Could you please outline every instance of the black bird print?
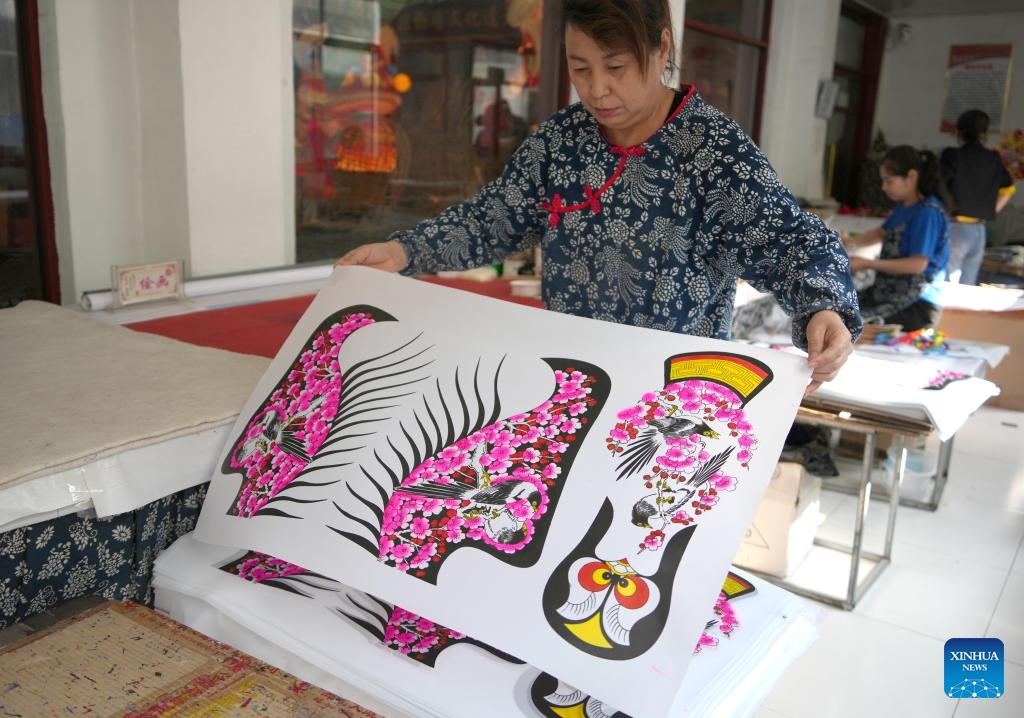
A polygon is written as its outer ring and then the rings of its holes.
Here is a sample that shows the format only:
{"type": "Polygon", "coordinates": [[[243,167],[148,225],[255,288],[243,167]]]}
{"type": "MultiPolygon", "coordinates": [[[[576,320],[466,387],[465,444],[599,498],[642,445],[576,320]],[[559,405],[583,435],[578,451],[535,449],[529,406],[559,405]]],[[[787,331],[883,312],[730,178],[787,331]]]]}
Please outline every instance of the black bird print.
{"type": "Polygon", "coordinates": [[[445,484],[422,484],[410,487],[397,487],[394,492],[420,495],[434,498],[449,499],[464,499],[479,504],[494,506],[503,506],[510,502],[525,498],[532,503],[538,503],[540,494],[532,483],[524,481],[507,481],[503,483],[480,487],[457,483],[445,484]]]}
{"type": "Polygon", "coordinates": [[[650,519],[655,516],[670,517],[680,510],[707,481],[717,472],[721,469],[735,448],[729,446],[726,450],[712,457],[689,478],[684,482],[679,492],[670,493],[672,504],[663,509],[658,507],[657,502],[658,498],[662,496],[661,492],[653,493],[643,497],[634,504],[631,514],[631,520],[634,525],[643,528],[653,528],[650,524],[650,519]]]}
{"type": "Polygon", "coordinates": [[[639,472],[652,461],[658,451],[665,443],[666,439],[687,437],[693,433],[713,439],[718,438],[718,433],[701,420],[687,416],[653,418],[648,425],[630,444],[620,457],[618,480],[639,472]]]}
{"type": "Polygon", "coordinates": [[[259,433],[241,441],[232,458],[241,465],[253,452],[268,453],[272,444],[277,444],[286,452],[306,463],[310,460],[303,440],[296,437],[296,432],[305,428],[305,420],[324,403],[325,397],[321,395],[313,399],[305,410],[289,415],[282,414],[274,409],[268,409],[259,422],[259,433]]]}
{"type": "Polygon", "coordinates": [[[395,492],[425,496],[431,498],[464,500],[470,502],[466,515],[478,514],[485,517],[484,529],[499,543],[511,543],[521,538],[523,520],[507,509],[509,504],[525,499],[531,508],[531,514],[541,504],[541,494],[533,482],[510,480],[498,483],[491,483],[489,474],[479,462],[485,448],[481,443],[474,451],[467,466],[473,470],[467,473],[474,480],[467,482],[457,480],[447,484],[433,483],[422,483],[417,485],[396,487],[395,492]]]}

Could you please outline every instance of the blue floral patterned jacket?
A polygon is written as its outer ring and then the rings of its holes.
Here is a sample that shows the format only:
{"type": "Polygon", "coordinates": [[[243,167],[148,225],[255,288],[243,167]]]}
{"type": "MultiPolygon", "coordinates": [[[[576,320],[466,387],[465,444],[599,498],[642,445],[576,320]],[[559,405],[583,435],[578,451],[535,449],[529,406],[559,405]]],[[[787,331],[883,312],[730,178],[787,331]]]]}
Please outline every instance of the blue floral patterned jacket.
{"type": "Polygon", "coordinates": [[[409,260],[406,275],[464,269],[490,264],[540,243],[543,251],[542,294],[546,308],[570,314],[695,335],[729,339],[738,277],[764,292],[770,292],[793,319],[793,343],[805,348],[807,320],[820,309],[837,311],[856,338],[862,325],[847,256],[837,236],[818,218],[801,210],[758,148],[735,122],[691,92],[660,130],[642,144],[628,148],[616,147],[605,137],[594,119],[579,102],[555,114],[521,144],[498,179],[481,188],[476,195],[411,228],[390,235],[403,247],[409,260]]]}

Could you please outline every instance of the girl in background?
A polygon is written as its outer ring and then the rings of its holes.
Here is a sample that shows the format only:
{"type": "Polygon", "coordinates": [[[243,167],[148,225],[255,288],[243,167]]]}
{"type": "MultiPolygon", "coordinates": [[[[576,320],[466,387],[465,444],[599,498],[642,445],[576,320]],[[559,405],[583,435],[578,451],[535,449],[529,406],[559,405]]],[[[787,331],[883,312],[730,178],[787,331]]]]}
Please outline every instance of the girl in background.
{"type": "Polygon", "coordinates": [[[942,196],[943,192],[936,155],[932,152],[904,145],[890,148],[880,166],[883,192],[897,204],[882,226],[854,238],[842,237],[847,248],[883,241],[879,259],[851,256],[851,270],[873,269],[877,272],[874,283],[858,292],[864,323],[900,324],[905,332],[932,327],[937,323],[941,312],[937,283],[943,279],[950,250],[950,226],[942,196]]]}

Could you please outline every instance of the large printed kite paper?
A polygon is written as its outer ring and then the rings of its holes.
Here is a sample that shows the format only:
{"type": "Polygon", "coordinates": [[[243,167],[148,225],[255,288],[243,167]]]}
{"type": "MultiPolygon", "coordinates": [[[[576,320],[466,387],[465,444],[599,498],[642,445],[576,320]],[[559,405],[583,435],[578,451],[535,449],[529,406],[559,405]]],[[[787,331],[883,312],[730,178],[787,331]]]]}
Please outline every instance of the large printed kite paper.
{"type": "Polygon", "coordinates": [[[566,316],[362,268],[338,268],[297,325],[241,413],[207,497],[196,534],[203,541],[261,552],[374,597],[363,620],[375,627],[388,606],[397,606],[534,666],[630,715],[668,716],[730,562],[774,469],[809,376],[804,359],[785,352],[566,316]]]}

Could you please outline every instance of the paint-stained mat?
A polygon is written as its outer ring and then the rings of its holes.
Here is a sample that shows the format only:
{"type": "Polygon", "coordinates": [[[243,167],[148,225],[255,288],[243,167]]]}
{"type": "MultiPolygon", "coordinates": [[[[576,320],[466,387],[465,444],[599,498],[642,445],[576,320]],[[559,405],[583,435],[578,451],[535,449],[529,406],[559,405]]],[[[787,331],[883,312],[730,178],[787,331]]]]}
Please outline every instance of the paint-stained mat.
{"type": "Polygon", "coordinates": [[[260,716],[266,718],[302,716],[316,717],[374,718],[378,715],[338,696],[319,689],[242,652],[230,648],[139,604],[107,602],[0,649],[0,714],[40,717],[76,715],[151,717],[164,716],[260,716]]]}

